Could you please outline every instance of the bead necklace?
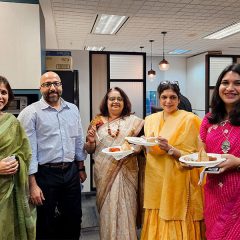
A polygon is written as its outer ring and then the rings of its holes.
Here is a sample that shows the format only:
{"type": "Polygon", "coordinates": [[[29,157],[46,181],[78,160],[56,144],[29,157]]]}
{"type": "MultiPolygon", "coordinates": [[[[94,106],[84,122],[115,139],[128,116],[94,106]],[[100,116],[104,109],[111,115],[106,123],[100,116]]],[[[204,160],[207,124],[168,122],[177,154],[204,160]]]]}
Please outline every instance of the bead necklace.
{"type": "Polygon", "coordinates": [[[108,119],[108,134],[113,138],[117,137],[119,135],[120,131],[120,117],[118,123],[118,127],[116,131],[116,133],[112,133],[111,128],[110,130],[109,116],[108,119]]]}
{"type": "MultiPolygon", "coordinates": [[[[226,128],[227,129],[222,129],[222,133],[225,138],[226,139],[222,142],[221,146],[222,152],[226,154],[227,153],[228,153],[231,148],[231,145],[229,141],[229,137],[231,132],[232,132],[233,126],[231,126],[230,130],[226,128]]],[[[223,127],[224,126],[228,123],[226,122],[230,122],[227,120],[224,121],[220,123],[221,124],[219,125],[223,127]]]]}

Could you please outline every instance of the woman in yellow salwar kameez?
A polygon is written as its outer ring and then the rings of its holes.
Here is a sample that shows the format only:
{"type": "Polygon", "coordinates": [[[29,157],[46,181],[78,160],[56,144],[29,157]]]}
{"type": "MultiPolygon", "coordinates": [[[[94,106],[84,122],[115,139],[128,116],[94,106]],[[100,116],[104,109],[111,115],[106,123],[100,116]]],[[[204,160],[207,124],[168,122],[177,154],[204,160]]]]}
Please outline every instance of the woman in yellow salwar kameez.
{"type": "Polygon", "coordinates": [[[199,173],[199,169],[190,169],[181,165],[178,160],[181,155],[189,154],[198,150],[198,138],[200,123],[200,119],[192,113],[182,110],[178,110],[180,90],[177,82],[171,82],[167,81],[159,84],[158,91],[161,106],[164,110],[146,117],[145,122],[144,129],[146,137],[157,137],[158,145],[147,149],[147,158],[145,174],[144,203],[145,212],[143,228],[141,235],[141,240],[200,240],[204,239],[203,209],[202,188],[198,185],[199,173]]]}
{"type": "Polygon", "coordinates": [[[34,207],[30,206],[28,193],[28,169],[31,158],[31,154],[30,145],[25,133],[19,122],[12,114],[4,112],[13,98],[13,94],[10,86],[6,78],[0,76],[0,240],[35,240],[35,231],[36,213],[34,207]]]}
{"type": "Polygon", "coordinates": [[[136,222],[137,212],[138,171],[138,167],[137,154],[140,149],[136,149],[135,153],[127,156],[117,161],[111,156],[105,154],[101,151],[107,147],[121,146],[124,142],[126,136],[137,136],[143,127],[144,121],[131,113],[131,104],[125,92],[117,87],[108,90],[102,101],[100,108],[100,114],[95,117],[91,122],[87,134],[87,140],[85,147],[88,153],[94,153],[94,178],[96,186],[96,204],[99,212],[100,228],[100,240],[137,240],[136,222]]]}

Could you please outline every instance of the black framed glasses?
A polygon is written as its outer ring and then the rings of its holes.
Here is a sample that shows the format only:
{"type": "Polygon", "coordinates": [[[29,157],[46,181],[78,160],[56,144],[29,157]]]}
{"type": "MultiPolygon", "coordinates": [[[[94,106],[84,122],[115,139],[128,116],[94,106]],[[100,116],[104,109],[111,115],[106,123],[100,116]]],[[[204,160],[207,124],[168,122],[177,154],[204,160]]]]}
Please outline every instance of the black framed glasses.
{"type": "Polygon", "coordinates": [[[161,84],[159,85],[175,85],[179,86],[179,85],[178,81],[163,81],[159,83],[161,84]]]}
{"type": "Polygon", "coordinates": [[[41,88],[42,87],[50,88],[53,84],[54,87],[58,87],[62,86],[62,82],[57,81],[55,82],[46,82],[41,84],[41,88]]]}

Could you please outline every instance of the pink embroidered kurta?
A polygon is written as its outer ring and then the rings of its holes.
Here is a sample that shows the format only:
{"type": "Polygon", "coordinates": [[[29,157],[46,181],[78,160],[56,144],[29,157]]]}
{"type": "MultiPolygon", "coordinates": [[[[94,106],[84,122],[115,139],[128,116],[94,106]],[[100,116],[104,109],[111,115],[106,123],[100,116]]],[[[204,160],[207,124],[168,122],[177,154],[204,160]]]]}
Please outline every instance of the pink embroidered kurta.
{"type": "MultiPolygon", "coordinates": [[[[235,170],[231,170],[220,174],[208,174],[206,184],[204,188],[205,196],[205,201],[204,214],[206,226],[206,236],[208,240],[235,240],[240,239],[240,173],[235,170]]],[[[232,126],[229,121],[224,122],[221,124],[210,124],[206,116],[205,116],[202,122],[200,130],[200,136],[202,140],[206,145],[206,152],[213,153],[223,154],[221,147],[222,143],[227,139],[230,143],[230,149],[227,154],[232,154],[237,157],[240,157],[240,148],[239,144],[240,140],[240,126],[232,126]]]]}

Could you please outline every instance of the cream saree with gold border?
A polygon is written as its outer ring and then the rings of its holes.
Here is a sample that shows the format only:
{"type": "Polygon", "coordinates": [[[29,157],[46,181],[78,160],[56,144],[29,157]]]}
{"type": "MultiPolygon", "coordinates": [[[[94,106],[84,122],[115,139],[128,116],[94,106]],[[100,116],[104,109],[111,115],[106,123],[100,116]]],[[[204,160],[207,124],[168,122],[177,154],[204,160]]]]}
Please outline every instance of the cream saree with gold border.
{"type": "MultiPolygon", "coordinates": [[[[120,120],[120,130],[119,134],[116,138],[112,138],[108,133],[108,126],[105,124],[98,128],[98,134],[101,139],[101,142],[97,141],[94,157],[94,176],[97,192],[97,205],[100,216],[100,237],[104,240],[137,240],[136,229],[137,199],[138,170],[137,159],[135,155],[122,160],[116,161],[110,156],[102,153],[102,149],[107,147],[121,145],[122,145],[126,136],[137,136],[143,126],[143,120],[135,116],[131,115],[120,120]]],[[[117,119],[110,123],[111,131],[116,132],[118,127],[119,119],[117,119]]]]}

